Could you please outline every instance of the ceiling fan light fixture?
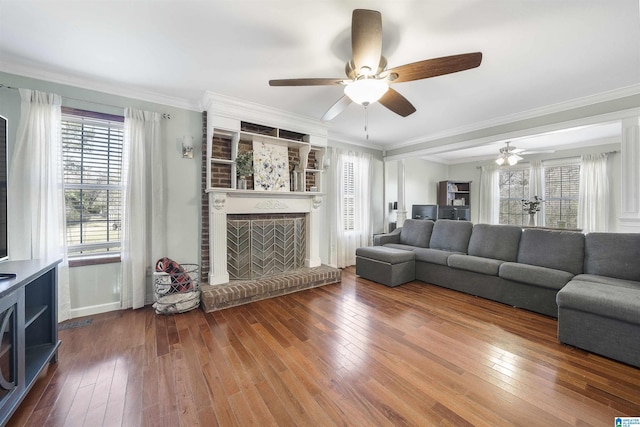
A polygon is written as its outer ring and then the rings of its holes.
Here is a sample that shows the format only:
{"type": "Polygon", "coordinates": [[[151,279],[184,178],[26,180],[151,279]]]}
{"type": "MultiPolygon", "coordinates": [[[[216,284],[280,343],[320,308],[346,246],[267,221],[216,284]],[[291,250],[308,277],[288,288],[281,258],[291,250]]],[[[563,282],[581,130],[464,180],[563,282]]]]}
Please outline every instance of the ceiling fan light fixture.
{"type": "Polygon", "coordinates": [[[495,162],[500,166],[506,163],[510,166],[516,165],[519,161],[523,159],[515,153],[522,151],[510,146],[510,142],[507,142],[505,147],[499,149],[499,155],[495,162]]]}
{"type": "Polygon", "coordinates": [[[353,101],[359,104],[366,106],[379,100],[387,91],[389,87],[388,83],[383,80],[372,78],[364,78],[354,81],[345,86],[344,93],[353,101]]]}

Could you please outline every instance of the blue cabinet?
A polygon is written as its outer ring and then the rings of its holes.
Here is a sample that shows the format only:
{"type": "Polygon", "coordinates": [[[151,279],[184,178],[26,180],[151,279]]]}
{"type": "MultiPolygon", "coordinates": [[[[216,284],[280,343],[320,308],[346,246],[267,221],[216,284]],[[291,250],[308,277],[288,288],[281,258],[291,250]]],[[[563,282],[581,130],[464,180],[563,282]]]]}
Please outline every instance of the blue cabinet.
{"type": "Polygon", "coordinates": [[[0,263],[0,273],[14,273],[16,278],[0,279],[0,425],[5,425],[33,385],[38,376],[47,364],[57,361],[57,350],[60,343],[57,334],[57,266],[59,261],[50,262],[37,260],[9,261],[0,263]]]}
{"type": "Polygon", "coordinates": [[[11,293],[0,300],[0,335],[1,339],[0,344],[0,413],[4,413],[16,405],[19,400],[19,388],[20,380],[19,376],[22,370],[19,366],[19,361],[18,350],[23,343],[18,341],[23,337],[19,334],[18,319],[18,314],[22,305],[22,293],[18,290],[11,293]]]}

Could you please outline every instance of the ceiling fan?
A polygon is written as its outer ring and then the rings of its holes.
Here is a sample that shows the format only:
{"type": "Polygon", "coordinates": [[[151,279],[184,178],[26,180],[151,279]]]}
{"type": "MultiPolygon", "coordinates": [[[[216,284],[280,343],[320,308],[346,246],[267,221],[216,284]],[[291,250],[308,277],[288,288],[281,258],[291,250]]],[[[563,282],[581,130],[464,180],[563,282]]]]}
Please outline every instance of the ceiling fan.
{"type": "Polygon", "coordinates": [[[513,166],[519,161],[524,159],[518,154],[526,155],[527,154],[554,153],[556,150],[545,150],[531,151],[510,146],[510,141],[506,141],[506,146],[499,149],[499,153],[498,157],[495,161],[500,167],[506,162],[508,165],[513,166]]]}
{"type": "Polygon", "coordinates": [[[511,166],[515,165],[519,161],[524,159],[517,154],[524,152],[525,150],[510,146],[510,142],[508,140],[505,147],[499,149],[499,157],[495,160],[498,165],[501,166],[506,162],[511,166]]]}
{"type": "Polygon", "coordinates": [[[352,29],[351,33],[352,57],[345,66],[346,78],[306,78],[269,80],[269,86],[305,86],[328,85],[345,85],[344,94],[323,116],[321,120],[331,120],[353,102],[366,106],[377,101],[387,108],[400,116],[405,117],[415,112],[415,108],[404,96],[388,86],[392,84],[418,80],[457,72],[478,67],[482,60],[482,52],[462,54],[419,61],[388,69],[387,60],[382,54],[382,20],[380,11],[357,9],[352,13],[352,29]]]}

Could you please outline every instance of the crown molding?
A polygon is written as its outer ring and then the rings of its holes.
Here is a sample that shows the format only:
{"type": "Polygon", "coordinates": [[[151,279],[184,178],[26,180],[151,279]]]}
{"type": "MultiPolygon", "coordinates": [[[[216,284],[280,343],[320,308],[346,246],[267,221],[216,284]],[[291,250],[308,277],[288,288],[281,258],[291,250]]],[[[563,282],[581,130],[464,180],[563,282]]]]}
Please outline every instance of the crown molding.
{"type": "MultiPolygon", "coordinates": [[[[631,96],[640,95],[640,84],[632,85],[604,92],[546,106],[504,116],[448,130],[430,135],[427,137],[416,138],[402,142],[383,146],[388,151],[408,147],[419,144],[426,143],[459,135],[479,131],[484,129],[506,125],[516,122],[524,121],[588,106],[619,99],[631,96]]],[[[629,116],[628,111],[634,110],[623,110],[617,117],[617,120],[629,116]]]]}
{"type": "Polygon", "coordinates": [[[211,114],[232,119],[239,119],[288,130],[313,135],[326,140],[328,133],[328,125],[320,120],[263,105],[216,93],[210,91],[206,91],[201,100],[201,108],[211,114]]]}
{"type": "Polygon", "coordinates": [[[382,152],[385,150],[385,145],[371,141],[366,141],[366,142],[358,140],[355,141],[350,139],[342,134],[329,131],[329,140],[339,143],[344,144],[361,147],[368,149],[376,150],[382,152]]]}
{"type": "Polygon", "coordinates": [[[95,80],[48,71],[33,67],[4,61],[0,59],[0,71],[21,76],[45,81],[109,94],[178,108],[193,111],[202,111],[198,102],[194,102],[186,99],[174,97],[154,92],[140,90],[139,88],[126,87],[121,84],[113,83],[107,83],[95,80]]]}

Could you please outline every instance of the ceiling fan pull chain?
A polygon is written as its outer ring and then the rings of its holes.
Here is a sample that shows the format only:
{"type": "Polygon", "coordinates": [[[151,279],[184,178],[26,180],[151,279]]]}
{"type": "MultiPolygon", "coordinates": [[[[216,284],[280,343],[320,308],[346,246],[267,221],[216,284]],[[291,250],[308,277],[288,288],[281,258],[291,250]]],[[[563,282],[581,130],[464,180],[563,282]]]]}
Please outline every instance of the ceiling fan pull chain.
{"type": "Polygon", "coordinates": [[[367,140],[369,139],[368,126],[368,109],[366,105],[364,106],[365,116],[365,121],[364,128],[366,139],[367,140]]]}

